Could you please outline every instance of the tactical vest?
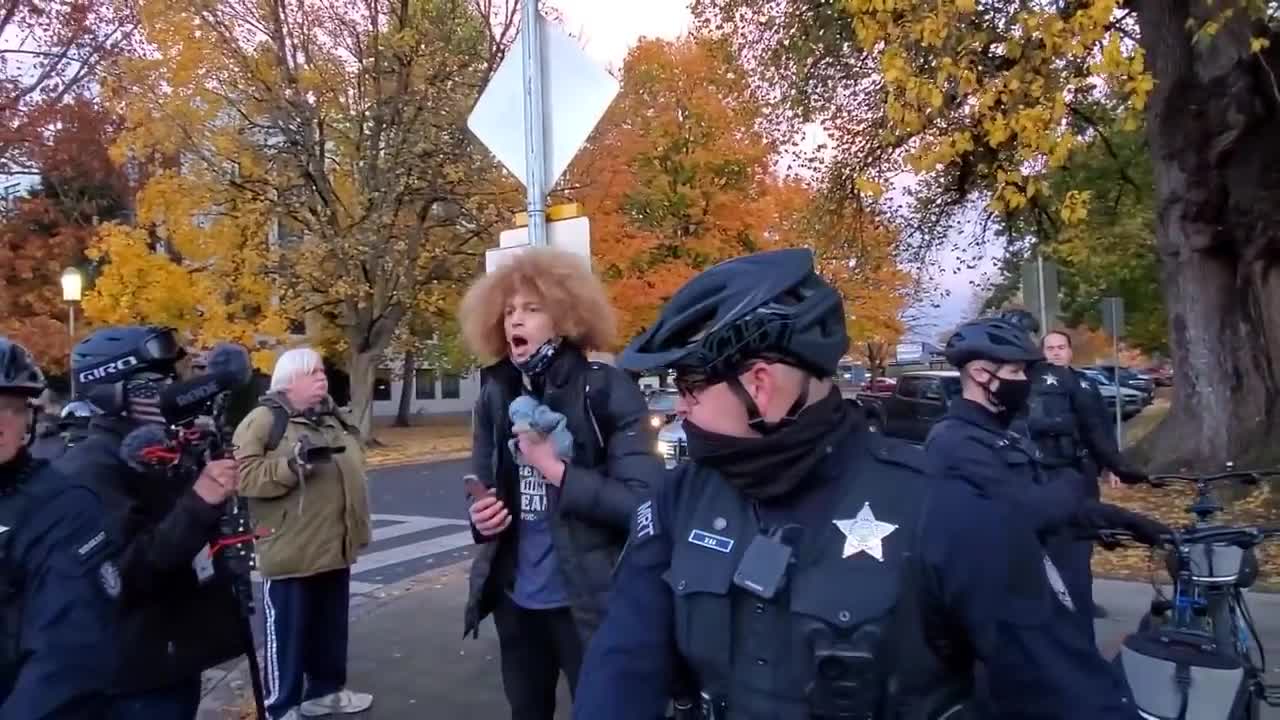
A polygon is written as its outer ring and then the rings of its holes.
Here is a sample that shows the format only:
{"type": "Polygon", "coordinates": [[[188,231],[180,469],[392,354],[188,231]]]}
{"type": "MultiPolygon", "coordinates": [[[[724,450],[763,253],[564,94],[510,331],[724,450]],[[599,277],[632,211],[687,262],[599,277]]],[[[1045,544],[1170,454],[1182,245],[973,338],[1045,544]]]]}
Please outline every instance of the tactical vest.
{"type": "Polygon", "coordinates": [[[1044,464],[1049,467],[1076,466],[1080,457],[1080,444],[1078,434],[1078,420],[1075,415],[1071,397],[1075,380],[1070,374],[1046,363],[1041,363],[1029,371],[1032,388],[1028,410],[1028,424],[1029,436],[1042,451],[1044,464]]]}
{"type": "Polygon", "coordinates": [[[677,645],[702,687],[704,718],[792,720],[826,717],[878,719],[890,700],[886,695],[893,640],[887,637],[924,504],[920,473],[894,463],[907,448],[894,448],[875,439],[870,450],[852,452],[829,519],[805,530],[796,542],[785,585],[768,601],[735,584],[735,574],[751,541],[764,532],[752,503],[717,475],[708,471],[706,482],[682,483],[671,528],[674,545],[671,564],[664,576],[674,594],[677,645]]]}

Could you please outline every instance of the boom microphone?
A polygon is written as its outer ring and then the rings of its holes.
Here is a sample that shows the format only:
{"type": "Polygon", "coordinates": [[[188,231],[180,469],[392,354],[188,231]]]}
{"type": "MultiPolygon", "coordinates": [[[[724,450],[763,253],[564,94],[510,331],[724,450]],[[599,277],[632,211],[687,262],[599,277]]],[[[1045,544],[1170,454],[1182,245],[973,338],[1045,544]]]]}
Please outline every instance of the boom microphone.
{"type": "Polygon", "coordinates": [[[147,473],[159,466],[169,464],[171,457],[176,457],[175,452],[171,450],[168,436],[165,427],[157,425],[143,425],[133,430],[125,436],[119,449],[119,457],[132,469],[141,473],[147,473]]]}
{"type": "Polygon", "coordinates": [[[241,346],[233,343],[220,343],[211,350],[207,364],[207,372],[203,375],[170,385],[163,390],[159,397],[160,410],[166,422],[172,425],[182,424],[201,415],[212,399],[221,393],[248,384],[252,378],[252,368],[247,350],[241,346]]]}

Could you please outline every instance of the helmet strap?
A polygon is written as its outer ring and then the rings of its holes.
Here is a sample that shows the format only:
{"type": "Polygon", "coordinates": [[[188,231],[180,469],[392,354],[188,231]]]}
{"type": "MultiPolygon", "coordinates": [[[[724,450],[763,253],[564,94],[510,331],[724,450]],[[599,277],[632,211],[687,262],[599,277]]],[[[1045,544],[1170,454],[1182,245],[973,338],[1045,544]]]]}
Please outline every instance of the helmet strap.
{"type": "Polygon", "coordinates": [[[726,383],[743,404],[747,412],[749,427],[763,436],[767,436],[780,431],[793,424],[803,409],[807,406],[809,393],[809,382],[805,383],[800,393],[783,418],[775,422],[768,422],[762,415],[757,404],[743,385],[739,377],[735,375],[729,378],[726,383]]]}

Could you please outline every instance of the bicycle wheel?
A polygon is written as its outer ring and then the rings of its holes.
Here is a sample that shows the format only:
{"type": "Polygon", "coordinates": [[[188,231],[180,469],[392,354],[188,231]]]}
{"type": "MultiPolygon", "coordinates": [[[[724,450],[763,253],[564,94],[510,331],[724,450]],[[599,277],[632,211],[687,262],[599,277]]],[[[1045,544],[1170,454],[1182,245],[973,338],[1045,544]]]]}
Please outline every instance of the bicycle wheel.
{"type": "Polygon", "coordinates": [[[1238,657],[1240,653],[1239,642],[1239,635],[1236,623],[1236,614],[1230,597],[1223,594],[1216,593],[1210,596],[1207,617],[1212,627],[1212,634],[1219,653],[1238,657]]]}

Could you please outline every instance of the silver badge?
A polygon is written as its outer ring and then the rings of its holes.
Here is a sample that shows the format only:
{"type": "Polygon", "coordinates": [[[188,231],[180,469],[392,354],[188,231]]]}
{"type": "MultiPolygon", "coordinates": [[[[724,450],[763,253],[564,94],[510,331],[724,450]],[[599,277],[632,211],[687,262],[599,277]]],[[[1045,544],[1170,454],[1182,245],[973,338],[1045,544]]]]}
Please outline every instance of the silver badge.
{"type": "Polygon", "coordinates": [[[1058,570],[1049,557],[1045,554],[1044,561],[1046,573],[1049,583],[1062,604],[1070,610],[1074,612],[1076,609],[1073,601],[1058,570]]]}
{"type": "Polygon", "coordinates": [[[1058,384],[1058,380],[1056,376],[1047,372],[1043,377],[1044,383],[1047,385],[1052,385],[1056,386],[1058,384]]]}
{"type": "Polygon", "coordinates": [[[883,562],[883,540],[899,526],[877,520],[867,502],[863,507],[854,518],[832,521],[845,536],[842,558],[847,558],[859,552],[866,552],[879,561],[883,562]]]}
{"type": "Polygon", "coordinates": [[[98,573],[100,584],[104,592],[111,598],[116,598],[120,595],[121,589],[121,578],[117,567],[114,562],[109,560],[100,565],[98,573]]]}

